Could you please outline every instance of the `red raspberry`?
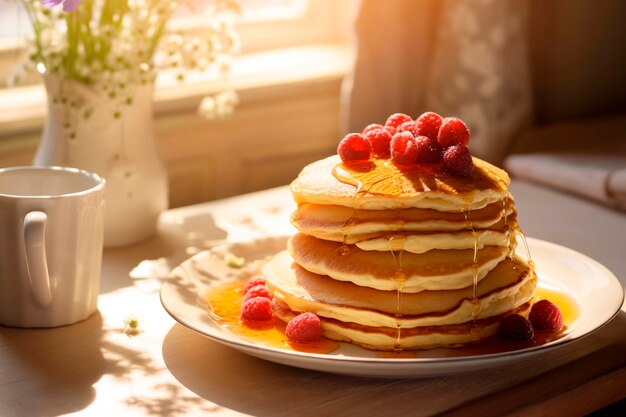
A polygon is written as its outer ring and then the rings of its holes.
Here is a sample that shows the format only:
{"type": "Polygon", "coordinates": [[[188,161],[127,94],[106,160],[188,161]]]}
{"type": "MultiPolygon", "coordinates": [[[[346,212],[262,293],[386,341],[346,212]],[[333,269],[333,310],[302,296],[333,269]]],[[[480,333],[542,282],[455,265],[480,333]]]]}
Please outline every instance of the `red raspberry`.
{"type": "Polygon", "coordinates": [[[442,159],[442,150],[437,141],[432,139],[427,136],[417,136],[415,139],[417,151],[417,162],[426,164],[433,163],[437,162],[442,159]]]}
{"type": "Polygon", "coordinates": [[[370,124],[363,129],[361,133],[364,136],[369,132],[373,130],[379,129],[383,129],[384,127],[383,125],[379,124],[370,124]]]}
{"type": "Polygon", "coordinates": [[[369,141],[364,138],[361,134],[355,133],[350,133],[342,139],[338,146],[337,151],[343,161],[345,162],[363,160],[367,160],[370,158],[371,150],[371,145],[369,141]]]}
{"type": "Polygon", "coordinates": [[[416,119],[416,136],[422,135],[430,138],[436,141],[438,136],[439,130],[441,126],[443,118],[439,114],[432,112],[425,112],[416,119]]]}
{"type": "Polygon", "coordinates": [[[396,133],[392,138],[390,143],[391,153],[391,157],[395,163],[402,165],[406,165],[415,163],[417,158],[417,149],[414,136],[409,132],[405,131],[405,132],[396,133]]]}
{"type": "Polygon", "coordinates": [[[414,121],[408,121],[403,123],[397,127],[396,132],[397,133],[405,131],[411,132],[414,136],[418,136],[416,134],[416,125],[414,121]]]}
{"type": "Polygon", "coordinates": [[[548,300],[543,299],[534,304],[529,315],[529,319],[533,326],[538,331],[559,331],[563,325],[563,317],[561,312],[557,305],[548,300]]]}
{"type": "Polygon", "coordinates": [[[396,128],[392,126],[384,126],[384,129],[389,132],[391,136],[395,135],[397,132],[396,128]]]}
{"type": "Polygon", "coordinates": [[[471,154],[468,147],[464,145],[455,145],[446,149],[443,153],[443,157],[444,171],[450,174],[458,176],[467,177],[471,176],[474,166],[471,154]]]}
{"type": "Polygon", "coordinates": [[[467,145],[470,138],[470,131],[462,120],[454,117],[449,117],[444,119],[443,118],[438,134],[437,139],[440,145],[445,148],[455,145],[467,145]]]}
{"type": "Polygon", "coordinates": [[[250,288],[245,294],[243,299],[243,303],[252,298],[258,297],[262,297],[270,299],[272,299],[272,297],[263,283],[250,288]]]}
{"type": "Polygon", "coordinates": [[[392,135],[388,131],[383,128],[372,130],[365,134],[364,135],[366,139],[370,142],[374,156],[378,158],[388,158],[390,155],[390,143],[392,135]]]}
{"type": "Polygon", "coordinates": [[[240,317],[245,322],[266,322],[273,319],[273,314],[271,306],[271,302],[268,298],[262,297],[255,297],[243,302],[240,317]]]}
{"type": "Polygon", "coordinates": [[[500,324],[497,332],[499,337],[504,340],[517,341],[526,341],[531,340],[534,336],[534,331],[532,325],[528,319],[518,314],[512,314],[505,317],[500,324]]]}
{"type": "Polygon", "coordinates": [[[285,333],[290,340],[296,342],[315,342],[320,340],[322,336],[322,327],[320,319],[316,314],[309,312],[305,312],[295,317],[288,322],[285,333]]]}
{"type": "Polygon", "coordinates": [[[243,294],[247,293],[249,289],[260,284],[264,285],[266,281],[264,277],[261,275],[256,275],[246,282],[246,283],[243,288],[243,294]]]}
{"type": "Polygon", "coordinates": [[[412,121],[411,117],[405,114],[401,113],[395,113],[391,115],[390,115],[386,121],[385,126],[390,126],[396,128],[398,128],[401,124],[405,122],[412,121]]]}

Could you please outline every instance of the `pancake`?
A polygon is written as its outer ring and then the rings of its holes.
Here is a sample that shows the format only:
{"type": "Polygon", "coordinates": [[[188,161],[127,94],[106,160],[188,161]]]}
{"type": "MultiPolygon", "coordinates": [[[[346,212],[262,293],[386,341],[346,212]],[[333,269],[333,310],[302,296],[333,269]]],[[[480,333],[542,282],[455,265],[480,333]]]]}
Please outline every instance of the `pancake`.
{"type": "Polygon", "coordinates": [[[536,283],[536,278],[526,263],[519,258],[509,259],[501,263],[478,284],[475,291],[472,285],[458,290],[428,291],[400,294],[396,291],[383,291],[334,280],[327,276],[315,274],[294,263],[288,253],[284,251],[275,256],[264,265],[262,272],[266,279],[267,288],[271,291],[276,299],[281,301],[295,311],[311,311],[321,316],[347,322],[352,322],[375,327],[381,326],[411,328],[411,327],[462,323],[478,319],[482,319],[501,314],[529,301],[532,297],[536,283]]]}
{"type": "Polygon", "coordinates": [[[290,187],[296,203],[308,202],[313,204],[338,205],[357,209],[382,210],[412,208],[421,208],[455,212],[480,209],[490,204],[504,200],[508,195],[509,175],[501,169],[477,158],[473,158],[474,168],[470,178],[463,178],[448,174],[439,168],[428,166],[416,166],[410,169],[400,168],[391,161],[378,159],[348,166],[342,163],[337,154],[307,165],[292,183],[290,187]]]}
{"type": "MultiPolygon", "coordinates": [[[[323,330],[323,336],[329,339],[352,343],[372,350],[391,351],[429,349],[441,347],[459,347],[485,339],[495,334],[502,319],[510,314],[520,314],[527,316],[531,306],[530,302],[501,315],[465,323],[439,326],[429,326],[401,329],[390,327],[372,327],[320,317],[323,330]]],[[[279,303],[274,303],[274,315],[286,323],[298,314],[296,312],[282,308],[279,303]]]]}
{"type": "Polygon", "coordinates": [[[486,274],[505,258],[509,251],[507,247],[495,246],[488,246],[476,251],[472,249],[460,250],[434,250],[421,254],[406,252],[380,252],[364,251],[353,245],[344,245],[340,243],[318,239],[298,232],[288,241],[288,249],[295,262],[304,268],[316,274],[327,275],[336,280],[352,282],[360,286],[384,290],[401,290],[407,293],[417,292],[425,290],[437,290],[463,288],[483,279],[486,274]]]}
{"type": "Polygon", "coordinates": [[[494,246],[507,247],[511,244],[509,234],[505,232],[494,230],[479,230],[477,231],[467,231],[448,233],[435,233],[414,235],[397,234],[380,237],[361,240],[355,243],[356,247],[362,250],[369,251],[382,251],[387,252],[401,250],[412,253],[421,254],[436,249],[442,250],[453,249],[475,249],[480,250],[488,246],[494,246]]]}
{"type": "Polygon", "coordinates": [[[385,210],[365,210],[333,205],[322,205],[306,203],[300,203],[291,216],[291,222],[300,232],[322,238],[338,241],[342,241],[344,236],[371,235],[376,233],[401,231],[406,232],[449,232],[469,229],[503,228],[505,224],[515,225],[516,213],[513,200],[508,197],[504,200],[493,203],[481,209],[464,212],[441,212],[431,209],[420,209],[416,208],[385,210]]]}

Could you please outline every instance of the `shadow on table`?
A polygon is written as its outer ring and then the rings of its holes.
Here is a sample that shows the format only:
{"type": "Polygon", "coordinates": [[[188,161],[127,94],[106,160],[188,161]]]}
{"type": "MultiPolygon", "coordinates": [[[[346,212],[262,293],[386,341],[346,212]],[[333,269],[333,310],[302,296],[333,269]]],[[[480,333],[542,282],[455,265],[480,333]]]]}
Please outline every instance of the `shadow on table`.
{"type": "Polygon", "coordinates": [[[177,324],[166,335],[163,346],[163,357],[170,372],[184,385],[199,396],[210,401],[223,408],[261,417],[265,416],[326,415],[321,410],[316,413],[313,409],[302,410],[299,398],[308,398],[307,405],[316,400],[321,406],[350,396],[350,386],[360,391],[369,386],[375,388],[395,381],[334,375],[290,367],[269,362],[252,357],[207,339],[177,324]]]}
{"type": "Polygon", "coordinates": [[[212,213],[202,213],[184,216],[175,210],[162,215],[157,234],[151,238],[133,245],[116,248],[109,248],[104,251],[101,293],[107,293],[133,284],[134,280],[148,279],[153,278],[162,279],[166,278],[170,270],[194,254],[224,240],[227,236],[227,232],[217,226],[212,213]]]}
{"type": "Polygon", "coordinates": [[[102,317],[97,313],[87,319],[74,325],[48,329],[24,329],[0,327],[0,339],[3,350],[10,350],[12,354],[4,356],[11,358],[13,363],[2,363],[0,368],[5,375],[2,380],[11,381],[20,388],[13,391],[16,395],[11,398],[4,397],[0,415],[49,416],[70,413],[83,409],[95,400],[96,391],[93,385],[104,375],[106,364],[100,349],[102,336],[102,317]],[[16,366],[18,371],[11,373],[11,366],[16,366]]]}

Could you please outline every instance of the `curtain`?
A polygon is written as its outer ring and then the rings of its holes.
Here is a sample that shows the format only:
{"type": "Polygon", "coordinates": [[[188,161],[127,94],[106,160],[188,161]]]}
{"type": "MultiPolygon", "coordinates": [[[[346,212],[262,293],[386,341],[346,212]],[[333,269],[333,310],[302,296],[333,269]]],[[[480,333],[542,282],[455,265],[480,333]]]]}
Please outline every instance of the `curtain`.
{"type": "Polygon", "coordinates": [[[369,123],[383,123],[389,114],[399,112],[408,114],[415,118],[425,111],[434,111],[444,116],[456,116],[464,120],[471,130],[470,149],[474,155],[495,163],[501,162],[516,135],[531,124],[532,98],[528,57],[528,18],[529,6],[526,0],[362,0],[356,22],[356,58],[352,73],[346,80],[343,92],[343,129],[347,132],[358,132],[369,123]]]}

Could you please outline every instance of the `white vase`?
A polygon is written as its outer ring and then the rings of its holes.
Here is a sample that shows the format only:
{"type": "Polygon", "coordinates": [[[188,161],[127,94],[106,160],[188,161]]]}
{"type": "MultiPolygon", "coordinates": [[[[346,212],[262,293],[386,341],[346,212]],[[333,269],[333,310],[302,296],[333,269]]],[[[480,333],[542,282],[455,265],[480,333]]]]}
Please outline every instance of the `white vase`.
{"type": "Polygon", "coordinates": [[[97,173],[106,179],[105,198],[105,222],[104,247],[124,246],[147,239],[155,233],[160,213],[168,208],[168,191],[167,174],[154,144],[153,129],[152,84],[125,87],[124,96],[111,98],[105,91],[97,91],[80,82],[46,75],[44,79],[48,98],[48,116],[44,128],[41,142],[34,159],[34,165],[41,166],[52,165],[74,167],[97,173]]]}

